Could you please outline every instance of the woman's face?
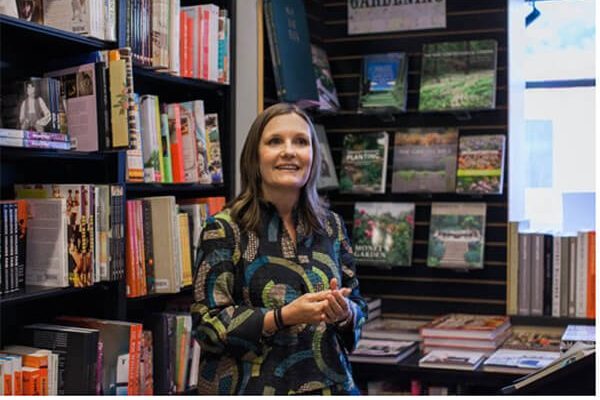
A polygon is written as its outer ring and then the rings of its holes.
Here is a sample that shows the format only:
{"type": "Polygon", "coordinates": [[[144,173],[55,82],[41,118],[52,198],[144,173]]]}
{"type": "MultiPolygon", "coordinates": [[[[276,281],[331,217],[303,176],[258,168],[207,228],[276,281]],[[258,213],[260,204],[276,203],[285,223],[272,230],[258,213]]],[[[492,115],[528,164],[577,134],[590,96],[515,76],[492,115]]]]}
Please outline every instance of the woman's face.
{"type": "Polygon", "coordinates": [[[32,84],[28,84],[27,83],[26,88],[27,95],[31,97],[35,95],[35,88],[32,84]]]}
{"type": "Polygon", "coordinates": [[[260,174],[262,179],[262,189],[264,194],[268,195],[269,191],[274,190],[287,189],[299,191],[306,183],[310,175],[313,155],[310,128],[306,121],[294,112],[272,118],[264,128],[258,149],[260,174]]]}

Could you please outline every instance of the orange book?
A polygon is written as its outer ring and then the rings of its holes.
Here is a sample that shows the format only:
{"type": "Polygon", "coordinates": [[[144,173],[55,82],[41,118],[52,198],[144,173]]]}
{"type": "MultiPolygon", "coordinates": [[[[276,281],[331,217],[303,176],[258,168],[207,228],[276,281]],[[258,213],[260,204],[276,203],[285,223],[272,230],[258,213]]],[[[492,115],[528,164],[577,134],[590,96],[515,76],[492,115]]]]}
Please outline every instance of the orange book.
{"type": "Polygon", "coordinates": [[[14,380],[15,378],[14,387],[14,395],[18,396],[23,395],[23,390],[22,375],[23,377],[22,371],[15,371],[14,374],[14,380]]]}
{"type": "Polygon", "coordinates": [[[596,265],[595,235],[595,231],[589,231],[588,234],[588,255],[587,260],[588,260],[587,283],[587,298],[586,317],[591,319],[595,319],[595,308],[596,296],[595,292],[596,288],[596,271],[595,273],[596,268],[595,263],[596,265]]]}
{"type": "Polygon", "coordinates": [[[209,213],[211,216],[223,210],[224,207],[226,203],[226,201],[225,197],[209,197],[207,202],[208,204],[209,209],[209,213]]]}
{"type": "Polygon", "coordinates": [[[129,379],[128,395],[139,395],[140,393],[139,387],[140,361],[142,329],[142,324],[132,324],[130,327],[130,340],[129,379]]]}
{"type": "Polygon", "coordinates": [[[186,18],[185,21],[186,25],[187,41],[188,45],[185,51],[187,59],[187,65],[186,67],[190,77],[197,78],[194,71],[193,57],[194,45],[193,47],[194,41],[194,25],[195,21],[192,17],[186,14],[186,18]]]}
{"type": "Polygon", "coordinates": [[[127,203],[127,213],[126,236],[126,296],[131,298],[137,296],[136,284],[135,277],[137,269],[136,266],[136,255],[135,257],[137,243],[135,240],[135,233],[134,204],[132,200],[128,200],[127,203]]]}
{"type": "Polygon", "coordinates": [[[41,373],[39,368],[27,367],[24,366],[22,370],[23,376],[23,395],[42,395],[42,392],[40,388],[40,378],[41,373]]]}
{"type": "Polygon", "coordinates": [[[179,104],[168,104],[168,115],[170,139],[173,182],[176,183],[181,183],[185,182],[184,167],[184,163],[182,143],[181,118],[179,104]]]}
{"type": "Polygon", "coordinates": [[[183,9],[180,13],[180,39],[179,46],[180,68],[180,77],[189,77],[187,69],[187,54],[185,50],[188,46],[187,39],[187,32],[186,15],[183,9]]]}
{"type": "Polygon", "coordinates": [[[141,200],[136,200],[135,205],[136,233],[138,261],[137,268],[137,287],[139,295],[143,296],[148,294],[146,280],[146,259],[144,247],[143,217],[143,205],[141,200]]]}
{"type": "Polygon", "coordinates": [[[13,374],[11,373],[4,373],[3,379],[4,381],[4,395],[13,395],[13,374]]]}

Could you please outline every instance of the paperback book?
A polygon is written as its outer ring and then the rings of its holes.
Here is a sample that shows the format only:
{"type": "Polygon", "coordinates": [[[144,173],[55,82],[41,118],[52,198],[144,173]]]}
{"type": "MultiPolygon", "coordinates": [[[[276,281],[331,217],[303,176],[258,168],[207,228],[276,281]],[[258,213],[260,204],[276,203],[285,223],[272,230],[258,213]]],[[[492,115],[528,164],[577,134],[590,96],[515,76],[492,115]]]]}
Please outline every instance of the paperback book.
{"type": "Polygon", "coordinates": [[[440,111],[457,111],[491,109],[495,108],[496,90],[497,41],[493,40],[475,40],[471,41],[448,42],[425,44],[423,48],[423,54],[419,103],[419,112],[440,111]]]}
{"type": "Polygon", "coordinates": [[[354,256],[359,264],[390,268],[394,266],[411,266],[412,260],[412,249],[414,230],[414,223],[415,203],[363,203],[357,202],[355,206],[354,220],[353,243],[354,256]]]}
{"type": "Polygon", "coordinates": [[[419,367],[465,370],[476,370],[485,358],[484,353],[474,351],[452,350],[433,350],[419,360],[419,367]]]}
{"type": "Polygon", "coordinates": [[[311,51],[313,64],[316,78],[316,82],[319,99],[319,111],[336,111],[341,107],[338,99],[337,92],[332,76],[330,67],[326,52],[320,47],[314,44],[311,44],[311,51]]]}
{"type": "Polygon", "coordinates": [[[361,88],[359,103],[360,109],[365,112],[374,111],[382,111],[395,112],[406,111],[407,78],[408,68],[408,58],[406,53],[389,53],[385,54],[380,54],[368,55],[363,58],[361,88]]]}
{"type": "Polygon", "coordinates": [[[349,360],[353,362],[379,363],[382,364],[395,364],[399,362],[415,351],[417,347],[417,343],[413,341],[396,341],[388,340],[366,339],[360,339],[355,350],[349,356],[349,360]]]}
{"type": "Polygon", "coordinates": [[[418,330],[430,321],[395,318],[389,318],[381,317],[367,323],[362,327],[361,338],[370,339],[406,340],[413,341],[423,341],[418,330]]]}
{"type": "Polygon", "coordinates": [[[456,192],[468,194],[501,194],[503,188],[504,166],[505,135],[478,135],[476,136],[462,136],[459,140],[459,147],[458,162],[456,182],[456,192]]]}
{"type": "Polygon", "coordinates": [[[428,249],[427,266],[431,267],[479,269],[483,268],[484,254],[486,203],[432,203],[428,249]]]}
{"type": "Polygon", "coordinates": [[[330,189],[337,189],[339,185],[334,162],[331,153],[326,133],[323,125],[315,124],[314,126],[320,146],[321,156],[321,172],[317,184],[317,189],[321,190],[330,189]]]}
{"type": "Polygon", "coordinates": [[[560,349],[560,341],[564,329],[559,327],[544,327],[534,326],[528,327],[518,326],[514,326],[511,335],[501,347],[505,349],[520,350],[530,350],[541,351],[558,352],[560,349]]]}
{"type": "Polygon", "coordinates": [[[483,367],[484,371],[511,373],[522,374],[526,374],[545,367],[560,357],[560,353],[551,351],[517,350],[502,348],[495,352],[484,362],[483,367]]]}
{"type": "Polygon", "coordinates": [[[378,132],[380,133],[356,134],[348,134],[344,137],[340,176],[340,191],[348,193],[385,193],[385,187],[387,166],[388,144],[388,132],[378,132]]]}
{"type": "Polygon", "coordinates": [[[454,192],[455,186],[458,133],[458,128],[412,128],[396,132],[394,142],[394,156],[392,182],[392,193],[426,192],[431,193],[441,193],[454,192]]]}

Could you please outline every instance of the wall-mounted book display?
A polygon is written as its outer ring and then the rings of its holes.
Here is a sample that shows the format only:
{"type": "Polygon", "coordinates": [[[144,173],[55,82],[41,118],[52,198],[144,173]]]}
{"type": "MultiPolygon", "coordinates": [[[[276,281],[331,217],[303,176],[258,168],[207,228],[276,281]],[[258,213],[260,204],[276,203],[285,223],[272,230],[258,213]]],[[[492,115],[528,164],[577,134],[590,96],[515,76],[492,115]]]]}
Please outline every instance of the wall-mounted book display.
{"type": "Polygon", "coordinates": [[[384,193],[386,178],[389,136],[387,132],[381,132],[370,134],[349,134],[344,137],[344,149],[341,163],[340,182],[340,191],[351,193],[384,193]]]}

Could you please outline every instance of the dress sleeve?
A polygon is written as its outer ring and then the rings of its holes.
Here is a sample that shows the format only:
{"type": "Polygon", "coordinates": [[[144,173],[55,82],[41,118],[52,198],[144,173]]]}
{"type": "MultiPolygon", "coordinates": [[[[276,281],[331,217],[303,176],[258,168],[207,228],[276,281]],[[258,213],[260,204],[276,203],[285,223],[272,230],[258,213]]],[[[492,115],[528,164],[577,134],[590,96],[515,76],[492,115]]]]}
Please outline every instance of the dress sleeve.
{"type": "Polygon", "coordinates": [[[248,306],[243,303],[241,292],[241,274],[235,271],[240,258],[239,231],[236,225],[231,224],[224,218],[210,218],[202,232],[200,247],[198,253],[196,273],[194,280],[194,302],[191,308],[194,336],[200,343],[203,350],[212,353],[227,353],[237,358],[250,360],[260,355],[264,314],[264,309],[248,306]]]}
{"type": "Polygon", "coordinates": [[[355,260],[350,241],[348,237],[344,222],[339,215],[334,214],[335,223],[337,230],[337,235],[336,239],[339,243],[340,249],[341,281],[341,287],[351,288],[352,291],[349,297],[349,304],[352,310],[353,317],[351,321],[343,327],[336,328],[343,344],[347,351],[350,352],[354,349],[360,337],[362,325],[366,322],[368,311],[367,303],[360,294],[359,283],[356,274],[356,269],[355,260]]]}

